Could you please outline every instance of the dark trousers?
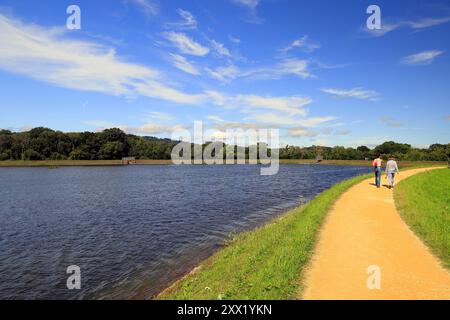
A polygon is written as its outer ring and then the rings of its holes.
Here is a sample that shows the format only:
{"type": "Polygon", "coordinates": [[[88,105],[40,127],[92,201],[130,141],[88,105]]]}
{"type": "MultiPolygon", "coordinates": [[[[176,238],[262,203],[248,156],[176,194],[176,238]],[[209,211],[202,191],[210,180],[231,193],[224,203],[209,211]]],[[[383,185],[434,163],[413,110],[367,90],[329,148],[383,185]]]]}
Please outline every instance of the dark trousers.
{"type": "Polygon", "coordinates": [[[376,167],[375,170],[375,183],[377,187],[380,187],[381,185],[381,180],[382,168],[380,167],[376,167]]]}

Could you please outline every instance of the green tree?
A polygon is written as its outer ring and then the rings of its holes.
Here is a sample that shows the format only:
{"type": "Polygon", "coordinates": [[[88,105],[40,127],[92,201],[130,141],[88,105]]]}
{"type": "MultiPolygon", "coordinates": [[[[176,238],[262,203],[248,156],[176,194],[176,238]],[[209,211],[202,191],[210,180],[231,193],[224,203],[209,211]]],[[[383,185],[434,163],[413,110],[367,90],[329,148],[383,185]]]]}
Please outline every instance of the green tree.
{"type": "Polygon", "coordinates": [[[100,159],[111,160],[116,160],[121,159],[124,155],[124,145],[122,142],[116,141],[111,141],[113,142],[108,142],[103,145],[100,149],[99,154],[100,159]]]}

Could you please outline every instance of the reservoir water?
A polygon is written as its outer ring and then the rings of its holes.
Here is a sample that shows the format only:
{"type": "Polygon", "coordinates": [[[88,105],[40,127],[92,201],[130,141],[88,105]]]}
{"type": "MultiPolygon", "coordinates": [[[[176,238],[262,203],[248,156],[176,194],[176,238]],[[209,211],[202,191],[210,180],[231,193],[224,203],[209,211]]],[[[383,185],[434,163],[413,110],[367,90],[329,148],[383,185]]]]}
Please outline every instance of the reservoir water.
{"type": "Polygon", "coordinates": [[[260,176],[260,167],[247,165],[219,166],[178,166],[71,167],[55,169],[41,168],[0,168],[0,299],[142,299],[150,297],[190,270],[220,247],[231,234],[251,229],[292,208],[304,203],[339,181],[372,171],[366,167],[309,165],[281,165],[279,173],[274,176],[260,176]],[[81,270],[81,290],[67,290],[67,266],[78,265],[81,270]]]}

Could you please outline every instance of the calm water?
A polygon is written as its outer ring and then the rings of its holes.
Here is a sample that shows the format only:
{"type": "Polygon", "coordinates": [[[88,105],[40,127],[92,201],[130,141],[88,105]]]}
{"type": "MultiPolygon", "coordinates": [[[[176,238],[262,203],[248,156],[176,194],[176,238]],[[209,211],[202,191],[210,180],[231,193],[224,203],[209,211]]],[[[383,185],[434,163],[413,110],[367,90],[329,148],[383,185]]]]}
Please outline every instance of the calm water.
{"type": "Polygon", "coordinates": [[[229,234],[253,228],[284,211],[310,199],[338,181],[370,171],[370,168],[303,165],[282,165],[278,176],[259,176],[259,166],[140,166],[118,167],[80,167],[53,169],[43,168],[0,168],[0,299],[50,299],[147,298],[193,267],[220,247],[229,234]],[[82,290],[69,291],[66,287],[66,270],[71,264],[81,267],[82,290]]]}

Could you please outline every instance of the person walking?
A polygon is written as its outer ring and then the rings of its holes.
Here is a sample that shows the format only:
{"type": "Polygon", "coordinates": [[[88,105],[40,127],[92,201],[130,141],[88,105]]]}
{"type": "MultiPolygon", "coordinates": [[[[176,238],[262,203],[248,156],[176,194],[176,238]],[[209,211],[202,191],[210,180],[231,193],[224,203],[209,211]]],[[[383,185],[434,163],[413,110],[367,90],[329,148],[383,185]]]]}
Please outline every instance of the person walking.
{"type": "Polygon", "coordinates": [[[375,173],[375,185],[378,187],[376,188],[380,188],[381,184],[382,165],[382,161],[380,153],[377,153],[376,156],[377,158],[373,161],[373,165],[375,173]]]}
{"type": "Polygon", "coordinates": [[[399,171],[397,163],[395,160],[395,158],[392,154],[389,158],[388,163],[387,161],[385,172],[386,170],[386,176],[388,180],[389,184],[389,189],[393,189],[394,187],[394,182],[395,176],[399,171]]]}

